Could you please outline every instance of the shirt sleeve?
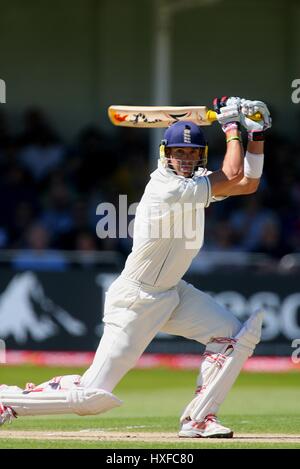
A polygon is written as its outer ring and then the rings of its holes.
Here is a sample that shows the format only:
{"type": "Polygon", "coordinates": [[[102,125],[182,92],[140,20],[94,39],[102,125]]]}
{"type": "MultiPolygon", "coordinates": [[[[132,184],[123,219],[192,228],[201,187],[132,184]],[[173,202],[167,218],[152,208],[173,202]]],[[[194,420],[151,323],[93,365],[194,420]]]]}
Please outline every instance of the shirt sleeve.
{"type": "MultiPolygon", "coordinates": [[[[207,206],[211,203],[221,201],[229,197],[227,196],[213,196],[210,192],[210,196],[209,203],[207,206]]],[[[207,176],[213,173],[211,172],[213,171],[208,170],[207,169],[206,176],[207,176]]]]}

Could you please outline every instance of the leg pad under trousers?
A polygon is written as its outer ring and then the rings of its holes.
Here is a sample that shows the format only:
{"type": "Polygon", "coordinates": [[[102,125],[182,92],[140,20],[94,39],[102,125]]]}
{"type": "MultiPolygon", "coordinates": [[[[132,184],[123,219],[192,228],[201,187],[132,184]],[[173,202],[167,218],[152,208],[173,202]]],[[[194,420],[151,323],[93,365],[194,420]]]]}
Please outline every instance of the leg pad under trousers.
{"type": "Polygon", "coordinates": [[[219,354],[206,358],[210,362],[210,366],[206,375],[202,388],[197,396],[188,404],[181,417],[181,423],[188,418],[201,422],[209,414],[215,414],[220,405],[224,400],[241,370],[244,363],[248,357],[252,355],[256,345],[260,340],[263,316],[262,311],[258,311],[252,314],[232,341],[233,346],[226,346],[223,355],[219,354]]]}
{"type": "Polygon", "coordinates": [[[45,391],[24,393],[25,392],[13,392],[8,389],[0,392],[0,401],[3,405],[11,407],[19,416],[52,415],[53,414],[70,414],[74,413],[82,416],[87,415],[93,415],[100,414],[109,410],[122,404],[122,402],[109,392],[101,389],[77,388],[68,390],[60,390],[52,392],[45,391]]]}

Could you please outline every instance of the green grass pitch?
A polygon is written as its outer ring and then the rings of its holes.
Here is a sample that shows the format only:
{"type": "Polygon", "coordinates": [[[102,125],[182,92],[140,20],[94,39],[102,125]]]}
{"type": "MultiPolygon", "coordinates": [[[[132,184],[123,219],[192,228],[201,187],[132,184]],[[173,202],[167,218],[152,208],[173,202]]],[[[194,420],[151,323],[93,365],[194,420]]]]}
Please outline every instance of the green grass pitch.
{"type": "MultiPolygon", "coordinates": [[[[173,432],[175,438],[178,428],[178,418],[185,405],[191,398],[195,385],[196,371],[186,371],[165,369],[131,370],[113,392],[125,403],[120,407],[100,416],[80,417],[71,415],[61,416],[19,418],[10,425],[1,426],[0,448],[171,448],[185,448],[300,448],[300,437],[298,442],[272,441],[272,435],[279,434],[290,436],[300,434],[300,376],[298,372],[276,374],[242,373],[221,408],[219,416],[224,424],[232,427],[236,433],[270,434],[271,442],[237,442],[233,440],[218,442],[181,439],[177,442],[135,441],[83,441],[79,439],[70,441],[66,439],[56,440],[47,439],[43,440],[17,439],[7,434],[12,431],[57,431],[82,432],[87,435],[88,431],[145,432],[173,432]]],[[[2,366],[0,370],[0,382],[8,384],[16,384],[22,387],[27,381],[40,383],[54,376],[65,374],[81,374],[84,370],[76,368],[47,368],[28,366],[2,366]]]]}

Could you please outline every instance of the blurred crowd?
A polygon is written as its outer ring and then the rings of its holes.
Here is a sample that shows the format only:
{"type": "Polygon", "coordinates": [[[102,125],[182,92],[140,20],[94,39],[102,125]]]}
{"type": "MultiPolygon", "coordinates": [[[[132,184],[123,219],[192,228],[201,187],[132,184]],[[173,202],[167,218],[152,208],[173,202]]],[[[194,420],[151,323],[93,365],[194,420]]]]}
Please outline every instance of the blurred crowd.
{"type": "Polygon", "coordinates": [[[207,232],[206,239],[208,248],[215,251],[223,250],[238,251],[253,253],[262,253],[270,256],[276,260],[289,253],[295,253],[300,252],[300,147],[288,141],[274,132],[269,132],[266,138],[264,171],[258,191],[253,195],[228,198],[221,203],[212,204],[208,212],[207,232]]]}
{"type": "MultiPolygon", "coordinates": [[[[103,202],[111,202],[118,208],[118,194],[127,194],[129,204],[139,201],[150,175],[148,131],[119,129],[111,136],[102,131],[100,127],[85,127],[71,144],[64,141],[50,123],[42,110],[31,108],[24,113],[20,132],[9,124],[5,114],[0,114],[0,249],[5,250],[18,250],[12,261],[15,268],[19,269],[38,266],[47,269],[51,266],[56,270],[63,270],[67,266],[65,251],[94,252],[117,251],[125,258],[131,248],[132,239],[128,238],[99,238],[96,233],[96,226],[100,216],[96,214],[97,205],[103,202]]],[[[278,260],[287,253],[300,252],[300,149],[271,131],[267,143],[264,175],[258,193],[254,196],[232,197],[220,203],[211,204],[207,216],[204,251],[260,252],[278,260]]],[[[215,169],[221,161],[224,141],[221,146],[214,148],[209,160],[209,169],[215,169]]]]}

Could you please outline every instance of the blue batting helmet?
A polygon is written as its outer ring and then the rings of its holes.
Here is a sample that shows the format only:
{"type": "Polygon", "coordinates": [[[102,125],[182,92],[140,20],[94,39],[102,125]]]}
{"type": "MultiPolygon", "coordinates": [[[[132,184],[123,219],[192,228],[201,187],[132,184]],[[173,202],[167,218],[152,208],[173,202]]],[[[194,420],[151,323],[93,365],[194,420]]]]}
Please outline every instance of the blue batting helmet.
{"type": "Polygon", "coordinates": [[[192,122],[188,121],[178,121],[172,125],[165,131],[164,136],[162,143],[165,147],[191,147],[198,148],[203,147],[205,148],[207,144],[203,133],[200,127],[192,122]]]}

